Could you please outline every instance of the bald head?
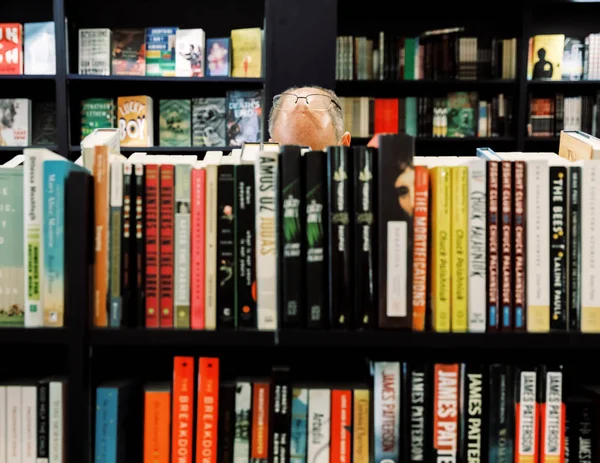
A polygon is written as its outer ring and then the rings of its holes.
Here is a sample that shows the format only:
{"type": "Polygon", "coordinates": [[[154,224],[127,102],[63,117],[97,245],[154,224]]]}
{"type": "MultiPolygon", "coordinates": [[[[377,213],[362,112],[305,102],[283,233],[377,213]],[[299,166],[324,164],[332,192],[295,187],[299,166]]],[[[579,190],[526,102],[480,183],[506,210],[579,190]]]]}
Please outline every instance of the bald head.
{"type": "MultiPolygon", "coordinates": [[[[320,150],[330,146],[345,144],[350,145],[350,134],[343,131],[343,119],[342,110],[333,103],[330,109],[325,111],[310,110],[305,103],[305,99],[300,99],[293,109],[278,109],[272,106],[269,118],[269,130],[272,141],[285,145],[297,145],[308,146],[315,150],[320,150]]],[[[282,93],[292,93],[300,97],[317,94],[325,95],[329,97],[341,106],[340,102],[334,92],[320,87],[310,86],[312,87],[291,88],[282,93]]]]}

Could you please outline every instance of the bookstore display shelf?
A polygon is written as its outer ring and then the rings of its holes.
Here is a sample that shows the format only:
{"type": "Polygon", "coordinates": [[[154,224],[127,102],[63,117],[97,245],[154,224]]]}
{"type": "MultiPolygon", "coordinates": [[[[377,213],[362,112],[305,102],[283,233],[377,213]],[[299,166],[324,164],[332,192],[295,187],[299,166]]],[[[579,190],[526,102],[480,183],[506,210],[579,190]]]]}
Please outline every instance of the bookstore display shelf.
{"type": "Polygon", "coordinates": [[[354,92],[358,90],[368,93],[371,91],[386,88],[392,89],[402,87],[406,87],[412,89],[428,89],[440,87],[443,88],[467,88],[471,89],[495,87],[499,86],[508,87],[516,86],[517,81],[512,79],[490,79],[474,80],[447,79],[443,80],[340,80],[336,81],[336,92],[343,95],[350,91],[354,92]]]}
{"type": "Polygon", "coordinates": [[[243,84],[264,84],[265,78],[240,78],[224,76],[214,76],[198,78],[188,77],[173,77],[151,76],[138,76],[116,75],[104,76],[94,75],[67,74],[67,80],[72,81],[88,81],[93,82],[106,81],[129,82],[165,82],[180,83],[184,82],[191,83],[220,83],[243,84]]]}
{"type": "Polygon", "coordinates": [[[0,81],[5,80],[56,80],[56,75],[29,75],[21,74],[23,75],[7,74],[0,74],[0,81]]]}
{"type": "MultiPolygon", "coordinates": [[[[487,143],[506,142],[513,142],[517,139],[514,137],[419,137],[415,138],[415,143],[447,143],[445,142],[454,143],[463,143],[468,142],[481,144],[482,146],[487,143]]],[[[368,143],[372,137],[352,137],[352,143],[361,145],[368,143]]]]}
{"type": "Polygon", "coordinates": [[[23,328],[25,327],[12,328],[2,327],[0,330],[0,344],[28,344],[61,345],[68,343],[67,328],[23,328]]]}
{"type": "Polygon", "coordinates": [[[21,152],[26,148],[45,148],[54,151],[58,149],[58,145],[37,145],[35,146],[0,146],[0,153],[3,152],[10,152],[12,153],[17,152],[21,152]]]}
{"type": "Polygon", "coordinates": [[[565,80],[530,80],[526,83],[531,86],[585,86],[600,86],[600,80],[577,80],[573,81],[565,80]]]}
{"type": "MultiPolygon", "coordinates": [[[[123,153],[144,152],[153,154],[168,153],[172,154],[189,153],[203,153],[209,151],[230,151],[237,147],[202,147],[198,146],[194,147],[167,147],[155,146],[153,147],[121,147],[120,150],[123,153]]],[[[79,146],[71,146],[71,152],[81,152],[81,147],[79,146]]]]}
{"type": "Polygon", "coordinates": [[[115,345],[136,345],[140,346],[149,345],[198,346],[245,346],[268,347],[275,345],[275,331],[214,331],[171,329],[108,329],[91,329],[90,344],[99,346],[104,345],[108,346],[115,345]]]}

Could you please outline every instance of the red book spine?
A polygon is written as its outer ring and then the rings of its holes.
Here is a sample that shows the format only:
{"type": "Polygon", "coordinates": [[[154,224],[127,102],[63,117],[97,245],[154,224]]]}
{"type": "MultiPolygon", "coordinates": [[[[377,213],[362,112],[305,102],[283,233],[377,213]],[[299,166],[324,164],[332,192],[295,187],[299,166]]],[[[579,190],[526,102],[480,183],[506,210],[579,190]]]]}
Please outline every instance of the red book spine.
{"type": "Polygon", "coordinates": [[[350,431],[352,424],[352,391],[348,390],[332,390],[331,397],[331,435],[330,458],[331,462],[348,463],[352,462],[351,443],[352,435],[350,431]]]}
{"type": "Polygon", "coordinates": [[[146,165],[146,202],[145,206],[146,220],[146,276],[145,280],[146,290],[146,328],[159,328],[159,322],[158,312],[159,304],[159,220],[160,216],[159,199],[159,165],[146,165]]]}
{"type": "Polygon", "coordinates": [[[218,425],[219,397],[219,358],[213,358],[199,357],[198,384],[197,416],[196,437],[196,462],[209,463],[217,463],[218,425]]]}
{"type": "Polygon", "coordinates": [[[4,74],[19,75],[23,74],[23,36],[22,25],[17,23],[0,24],[0,74],[4,74]]]}
{"type": "Polygon", "coordinates": [[[413,331],[424,331],[425,327],[427,296],[427,269],[428,255],[427,251],[428,241],[429,190],[429,176],[428,167],[424,166],[415,166],[415,204],[414,208],[413,269],[413,310],[412,327],[413,331]]]}
{"type": "Polygon", "coordinates": [[[501,301],[502,311],[500,315],[500,323],[502,331],[511,331],[513,319],[513,271],[512,269],[514,264],[513,255],[513,188],[514,188],[512,171],[513,163],[505,160],[501,162],[501,225],[501,270],[501,301]]]}
{"type": "Polygon", "coordinates": [[[525,286],[526,282],[525,278],[526,240],[526,226],[525,219],[526,215],[525,170],[526,168],[525,161],[515,161],[514,176],[514,260],[514,327],[515,331],[526,331],[525,286]]]}
{"type": "Polygon", "coordinates": [[[194,384],[194,357],[175,357],[174,360],[172,416],[172,440],[171,444],[172,454],[171,461],[175,463],[192,463],[193,459],[192,449],[193,439],[194,384]]]}
{"type": "Polygon", "coordinates": [[[160,328],[173,328],[174,280],[174,165],[162,165],[160,168],[160,280],[160,328]]]}
{"type": "Polygon", "coordinates": [[[499,327],[499,247],[499,161],[487,161],[488,191],[488,244],[487,248],[488,254],[488,295],[488,331],[498,331],[499,327]]]}
{"type": "Polygon", "coordinates": [[[459,413],[459,364],[436,364],[434,368],[434,456],[433,461],[456,461],[457,454],[459,413]]]}
{"type": "Polygon", "coordinates": [[[205,199],[205,193],[206,171],[203,169],[193,169],[191,176],[192,197],[191,208],[191,276],[191,328],[200,330],[205,328],[205,210],[206,206],[205,199]]]}

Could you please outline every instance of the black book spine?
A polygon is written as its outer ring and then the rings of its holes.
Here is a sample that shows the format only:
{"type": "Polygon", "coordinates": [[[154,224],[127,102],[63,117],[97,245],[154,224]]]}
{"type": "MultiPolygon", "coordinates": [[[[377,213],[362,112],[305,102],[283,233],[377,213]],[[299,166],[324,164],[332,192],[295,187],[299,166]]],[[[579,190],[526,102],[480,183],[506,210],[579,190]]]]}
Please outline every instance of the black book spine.
{"type": "Polygon", "coordinates": [[[284,367],[274,367],[272,375],[273,392],[271,396],[271,413],[272,419],[270,427],[271,431],[270,440],[271,450],[269,453],[269,463],[289,463],[290,459],[291,404],[292,394],[289,373],[289,369],[284,367]]]}
{"type": "Polygon", "coordinates": [[[471,364],[461,364],[460,385],[460,404],[459,457],[462,463],[480,463],[487,462],[487,436],[485,408],[487,401],[487,380],[486,369],[483,365],[471,364]]]}
{"type": "Polygon", "coordinates": [[[48,461],[49,455],[49,382],[44,380],[37,385],[37,456],[38,462],[42,459],[48,461]]]}
{"type": "Polygon", "coordinates": [[[569,186],[568,190],[569,198],[569,205],[568,244],[569,242],[568,257],[569,262],[568,269],[569,273],[568,280],[569,308],[569,330],[580,331],[581,289],[581,181],[581,167],[572,165],[569,169],[569,186]]]}
{"type": "Polygon", "coordinates": [[[235,199],[236,203],[235,212],[236,216],[235,225],[236,266],[235,279],[235,293],[237,297],[237,327],[243,329],[256,329],[256,299],[255,295],[256,277],[255,236],[255,218],[254,165],[250,164],[235,165],[235,199]]]}
{"type": "Polygon", "coordinates": [[[231,382],[223,382],[221,386],[219,394],[219,404],[218,427],[219,425],[217,452],[217,460],[221,463],[233,463],[234,434],[235,432],[235,393],[236,391],[235,384],[231,382]]]}
{"type": "Polygon", "coordinates": [[[327,242],[328,216],[326,208],[327,193],[326,184],[326,158],[322,151],[311,151],[304,154],[305,189],[306,225],[306,253],[305,266],[306,284],[305,288],[306,302],[306,316],[308,328],[326,328],[328,324],[327,267],[327,242]]]}
{"type": "Polygon", "coordinates": [[[514,389],[511,376],[511,368],[507,365],[494,364],[490,366],[490,391],[488,403],[490,412],[489,415],[489,461],[499,463],[513,463],[513,458],[514,424],[513,426],[514,414],[514,389]]]}
{"type": "Polygon", "coordinates": [[[236,313],[234,309],[235,303],[234,268],[235,256],[234,233],[235,219],[234,214],[235,186],[233,165],[219,165],[218,170],[218,199],[217,222],[217,303],[218,329],[235,329],[235,317],[236,313]]]}
{"type": "Polygon", "coordinates": [[[342,328],[352,326],[352,289],[351,240],[350,236],[351,196],[352,172],[350,152],[349,147],[330,147],[327,151],[329,231],[328,235],[329,265],[329,303],[331,328],[342,328]]]}
{"type": "Polygon", "coordinates": [[[566,292],[567,284],[567,200],[567,168],[563,166],[550,166],[550,207],[551,211],[550,242],[550,330],[567,330],[567,296],[566,292]]]}
{"type": "Polygon", "coordinates": [[[121,297],[122,295],[122,306],[121,308],[123,312],[122,321],[126,326],[130,326],[135,320],[131,320],[132,296],[132,283],[134,275],[132,270],[134,266],[132,261],[134,257],[132,253],[132,248],[133,244],[132,239],[132,200],[134,189],[132,182],[133,167],[131,163],[127,162],[123,164],[123,202],[122,225],[122,238],[121,242],[122,250],[121,258],[122,278],[121,297]]]}
{"type": "Polygon", "coordinates": [[[354,313],[357,328],[372,327],[376,324],[375,277],[376,268],[375,263],[375,217],[374,213],[375,199],[374,161],[376,154],[376,150],[372,148],[354,147],[354,167],[353,171],[354,183],[354,313]]]}
{"type": "Polygon", "coordinates": [[[500,215],[499,200],[500,174],[499,170],[500,164],[498,161],[487,161],[487,167],[488,189],[487,193],[488,209],[487,219],[488,233],[487,255],[488,257],[487,291],[488,305],[488,331],[498,331],[499,327],[499,286],[500,276],[499,229],[500,223],[499,219],[500,215]]]}
{"type": "Polygon", "coordinates": [[[500,275],[501,279],[500,291],[502,312],[500,316],[501,326],[502,331],[512,331],[513,309],[513,269],[514,265],[513,252],[513,203],[513,191],[514,187],[513,176],[513,162],[504,160],[506,161],[501,161],[501,229],[500,237],[501,243],[500,247],[501,257],[500,261],[501,271],[500,275]]]}
{"type": "Polygon", "coordinates": [[[303,201],[304,197],[302,175],[301,152],[299,146],[283,146],[279,156],[279,171],[280,177],[279,214],[281,218],[279,222],[280,249],[281,263],[280,275],[281,281],[280,304],[281,310],[282,328],[298,328],[302,327],[303,314],[301,312],[303,305],[303,264],[304,260],[303,247],[304,242],[303,237],[303,201]]]}
{"type": "Polygon", "coordinates": [[[135,177],[135,209],[133,226],[135,226],[135,259],[133,266],[135,289],[135,313],[133,317],[135,326],[141,327],[145,327],[145,288],[146,258],[146,245],[144,223],[145,225],[145,200],[146,196],[145,187],[145,173],[143,164],[136,164],[134,169],[135,177]]]}
{"type": "Polygon", "coordinates": [[[408,436],[404,437],[407,443],[408,455],[407,461],[413,463],[430,461],[430,455],[433,442],[432,435],[432,419],[433,401],[431,368],[425,363],[415,364],[408,365],[408,412],[410,419],[408,430],[408,436]]]}

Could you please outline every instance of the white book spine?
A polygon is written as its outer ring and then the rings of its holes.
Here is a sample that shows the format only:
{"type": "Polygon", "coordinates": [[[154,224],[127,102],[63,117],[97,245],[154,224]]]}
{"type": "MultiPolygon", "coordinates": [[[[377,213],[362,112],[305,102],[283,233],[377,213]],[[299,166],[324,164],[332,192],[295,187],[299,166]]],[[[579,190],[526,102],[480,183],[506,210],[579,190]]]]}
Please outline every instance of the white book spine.
{"type": "Polygon", "coordinates": [[[550,247],[548,230],[550,225],[549,169],[547,160],[528,160],[526,166],[526,253],[527,259],[526,272],[527,332],[549,332],[550,322],[550,277],[549,273],[550,263],[549,253],[550,247]]]}
{"type": "Polygon", "coordinates": [[[22,463],[36,463],[37,459],[37,386],[23,386],[21,389],[21,396],[22,444],[22,463]]]}
{"type": "Polygon", "coordinates": [[[329,463],[330,458],[330,447],[331,399],[331,391],[328,389],[309,389],[308,414],[308,430],[307,461],[311,463],[329,463]]]}
{"type": "Polygon", "coordinates": [[[0,463],[7,463],[7,398],[7,386],[0,386],[0,463]]]}
{"type": "Polygon", "coordinates": [[[278,153],[263,151],[258,154],[255,166],[256,210],[256,267],[257,299],[257,326],[259,330],[277,330],[277,306],[278,298],[277,275],[277,201],[278,153]]]}
{"type": "Polygon", "coordinates": [[[25,212],[24,216],[26,241],[24,261],[25,271],[25,286],[24,290],[25,300],[25,327],[42,327],[44,323],[43,318],[43,302],[42,298],[44,277],[43,272],[43,169],[44,155],[38,151],[26,152],[24,163],[24,170],[25,174],[24,185],[24,194],[25,212]]]}
{"type": "Polygon", "coordinates": [[[218,184],[218,165],[208,165],[206,168],[206,231],[205,229],[206,238],[205,249],[206,247],[205,260],[206,264],[205,273],[205,330],[216,330],[216,326],[217,322],[216,317],[217,310],[216,305],[216,279],[217,237],[217,206],[218,184]]]}
{"type": "Polygon", "coordinates": [[[252,401],[252,385],[248,382],[238,382],[236,390],[235,401],[236,430],[240,431],[235,433],[234,444],[234,463],[248,463],[250,454],[250,437],[252,401]]]}
{"type": "Polygon", "coordinates": [[[469,198],[468,206],[469,210],[469,246],[468,250],[469,256],[468,267],[469,271],[468,290],[468,332],[486,332],[486,321],[487,255],[486,251],[487,235],[487,200],[486,162],[482,159],[472,159],[469,164],[468,190],[469,198]]]}
{"type": "Polygon", "coordinates": [[[63,429],[64,425],[63,408],[63,384],[58,381],[51,381],[49,389],[49,397],[50,403],[49,410],[50,414],[49,439],[49,463],[64,463],[63,454],[63,429]]]}
{"type": "Polygon", "coordinates": [[[6,399],[7,419],[6,423],[7,443],[7,463],[21,463],[21,392],[21,386],[7,386],[6,391],[6,399]]]}
{"type": "Polygon", "coordinates": [[[546,373],[546,388],[545,393],[546,397],[544,422],[545,426],[544,432],[545,438],[542,445],[540,461],[558,461],[562,452],[562,442],[564,442],[564,438],[559,438],[561,430],[562,414],[563,377],[562,372],[553,371],[546,373]]]}
{"type": "Polygon", "coordinates": [[[519,440],[517,443],[516,457],[530,457],[533,461],[537,440],[537,429],[536,416],[534,412],[536,406],[537,384],[536,386],[537,374],[535,371],[522,371],[520,374],[520,397],[518,398],[520,403],[519,420],[519,428],[518,432],[519,440]]]}
{"type": "Polygon", "coordinates": [[[581,291],[582,295],[581,314],[581,332],[600,332],[600,160],[587,160],[583,162],[581,189],[581,228],[582,232],[581,241],[581,291]]]}
{"type": "Polygon", "coordinates": [[[388,429],[400,430],[400,426],[401,396],[401,375],[399,362],[376,362],[374,370],[374,379],[373,392],[374,396],[373,421],[374,450],[375,462],[381,463],[388,462],[400,462],[400,451],[398,439],[392,439],[393,443],[386,439],[388,429]],[[383,443],[385,438],[388,443],[383,443]]]}

